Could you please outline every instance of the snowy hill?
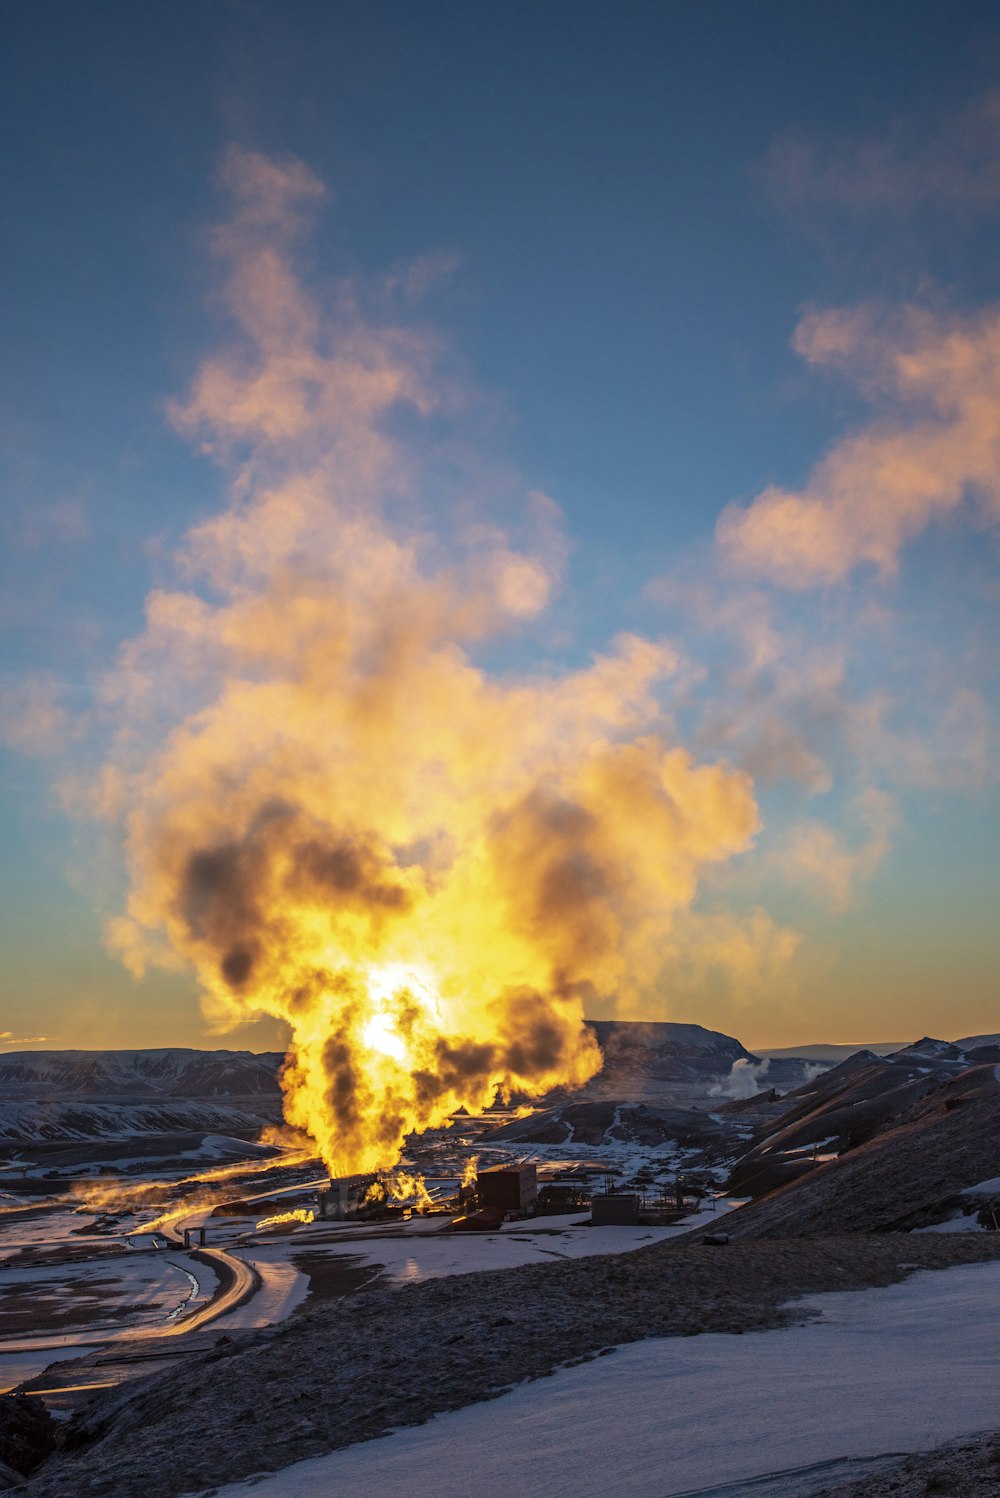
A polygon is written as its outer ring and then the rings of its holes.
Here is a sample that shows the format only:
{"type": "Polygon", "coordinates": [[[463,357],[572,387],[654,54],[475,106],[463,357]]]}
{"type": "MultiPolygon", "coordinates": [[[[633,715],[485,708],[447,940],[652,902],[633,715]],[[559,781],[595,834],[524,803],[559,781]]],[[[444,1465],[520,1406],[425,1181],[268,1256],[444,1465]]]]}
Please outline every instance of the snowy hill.
{"type": "Polygon", "coordinates": [[[37,1051],[0,1055],[0,1140],[21,1141],[93,1140],[140,1135],[197,1132],[255,1138],[264,1124],[280,1122],[281,1112],[278,1072],[282,1054],[172,1048],[166,1049],[107,1051],[37,1051]]]}
{"type": "Polygon", "coordinates": [[[84,1051],[30,1051],[0,1055],[0,1099],[136,1101],[147,1098],[279,1098],[277,1071],[284,1057],[279,1053],[254,1054],[246,1051],[171,1049],[84,1051]]]}
{"type": "Polygon", "coordinates": [[[255,1140],[266,1123],[281,1123],[280,1100],[262,1098],[234,1103],[178,1099],[140,1103],[60,1101],[0,1101],[0,1140],[19,1143],[121,1139],[142,1135],[212,1134],[255,1140]]]}

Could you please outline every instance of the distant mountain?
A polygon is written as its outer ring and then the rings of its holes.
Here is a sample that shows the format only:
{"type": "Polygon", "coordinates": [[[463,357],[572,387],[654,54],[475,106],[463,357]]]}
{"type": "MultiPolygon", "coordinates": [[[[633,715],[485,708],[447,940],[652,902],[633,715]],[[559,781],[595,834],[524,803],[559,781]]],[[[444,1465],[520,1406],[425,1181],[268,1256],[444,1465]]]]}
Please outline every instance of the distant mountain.
{"type": "Polygon", "coordinates": [[[257,1099],[230,1102],[180,1098],[141,1102],[115,1102],[0,1100],[0,1141],[44,1143],[125,1139],[141,1135],[173,1136],[222,1135],[240,1139],[257,1139],[264,1125],[281,1123],[281,1100],[260,1095],[257,1099]]]}
{"type": "Polygon", "coordinates": [[[605,1057],[605,1070],[635,1066],[653,1066],[657,1075],[678,1080],[693,1079],[728,1072],[734,1061],[742,1059],[753,1062],[758,1059],[735,1038],[694,1024],[608,1020],[588,1020],[587,1024],[597,1038],[605,1057]]]}
{"type": "Polygon", "coordinates": [[[557,1103],[571,1096],[574,1101],[676,1102],[678,1091],[686,1086],[702,1093],[706,1086],[728,1076],[737,1060],[755,1064],[757,1058],[733,1037],[692,1024],[611,1020],[586,1021],[603,1051],[604,1064],[600,1072],[583,1088],[569,1094],[558,1088],[546,1101],[557,1103]]]}
{"type": "MultiPolygon", "coordinates": [[[[780,1048],[770,1047],[755,1047],[755,1054],[763,1058],[801,1058],[835,1064],[862,1050],[883,1056],[897,1053],[906,1047],[906,1042],[872,1042],[863,1045],[812,1043],[780,1048]]],[[[988,1034],[957,1039],[953,1042],[933,1042],[939,1045],[951,1044],[958,1050],[966,1053],[972,1049],[986,1045],[1000,1045],[1000,1034],[988,1034]]]]}
{"type": "Polygon", "coordinates": [[[898,1051],[905,1042],[880,1042],[863,1046],[855,1045],[816,1043],[782,1048],[757,1047],[756,1052],[757,1056],[776,1059],[781,1058],[799,1058],[815,1061],[821,1061],[833,1065],[862,1050],[878,1055],[887,1055],[898,1051]]]}
{"type": "Polygon", "coordinates": [[[0,1100],[30,1099],[40,1101],[79,1100],[135,1102],[145,1099],[279,1099],[277,1074],[283,1054],[224,1050],[210,1051],[180,1048],[165,1049],[82,1051],[27,1051],[0,1055],[0,1100]]]}

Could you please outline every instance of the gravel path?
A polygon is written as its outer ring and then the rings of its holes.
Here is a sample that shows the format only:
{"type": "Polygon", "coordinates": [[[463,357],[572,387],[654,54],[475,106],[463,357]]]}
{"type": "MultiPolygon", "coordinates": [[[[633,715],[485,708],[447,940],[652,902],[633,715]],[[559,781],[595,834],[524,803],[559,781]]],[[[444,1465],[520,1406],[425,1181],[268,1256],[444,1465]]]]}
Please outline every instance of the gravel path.
{"type": "Polygon", "coordinates": [[[796,1296],[892,1283],[912,1269],[930,1269],[1000,1257],[1000,1234],[738,1241],[719,1248],[679,1239],[627,1254],[452,1277],[389,1289],[363,1288],[348,1298],[306,1307],[281,1326],[239,1337],[193,1357],[182,1368],[99,1398],[67,1428],[73,1447],[48,1462],[22,1492],[30,1498],[75,1498],[106,1493],[122,1498],[171,1498],[315,1456],[501,1393],[513,1384],[643,1337],[746,1331],[803,1320],[805,1312],[782,1305],[796,1296]]]}

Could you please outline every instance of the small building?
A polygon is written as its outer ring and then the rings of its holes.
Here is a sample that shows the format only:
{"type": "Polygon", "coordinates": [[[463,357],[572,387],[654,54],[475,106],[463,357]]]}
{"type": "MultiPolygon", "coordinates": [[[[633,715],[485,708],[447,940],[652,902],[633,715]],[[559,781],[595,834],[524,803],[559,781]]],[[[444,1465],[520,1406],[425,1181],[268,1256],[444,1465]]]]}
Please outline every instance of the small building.
{"type": "Polygon", "coordinates": [[[319,1216],[322,1219],[341,1221],[356,1217],[377,1177],[371,1174],[331,1178],[329,1187],[318,1195],[319,1216]]]}
{"type": "Polygon", "coordinates": [[[477,1173],[477,1196],[481,1206],[500,1208],[504,1213],[529,1214],[534,1212],[537,1199],[537,1170],[534,1164],[494,1165],[477,1173]]]}
{"type": "Polygon", "coordinates": [[[638,1225],[640,1220],[641,1198],[639,1194],[627,1193],[596,1194],[591,1198],[592,1222],[594,1226],[612,1226],[638,1225]]]}

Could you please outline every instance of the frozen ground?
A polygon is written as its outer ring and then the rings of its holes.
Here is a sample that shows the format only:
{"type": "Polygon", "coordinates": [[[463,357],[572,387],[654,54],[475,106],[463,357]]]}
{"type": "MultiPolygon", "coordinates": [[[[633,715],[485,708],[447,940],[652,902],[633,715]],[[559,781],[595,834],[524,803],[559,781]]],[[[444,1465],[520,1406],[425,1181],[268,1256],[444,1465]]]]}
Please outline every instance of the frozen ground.
{"type": "Polygon", "coordinates": [[[306,1298],[310,1280],[290,1262],[287,1249],[277,1244],[244,1249],[228,1249],[233,1256],[241,1259],[255,1269],[261,1281],[261,1287],[248,1302],[214,1321],[212,1325],[219,1333],[277,1323],[287,1317],[306,1298]]]}
{"type": "MultiPolygon", "coordinates": [[[[407,1223],[339,1229],[323,1222],[286,1235],[254,1237],[254,1218],[211,1215],[220,1195],[285,1196],[308,1204],[319,1182],[310,1178],[316,1164],[290,1157],[260,1161],[258,1152],[229,1137],[206,1135],[194,1151],[179,1150],[168,1164],[153,1151],[141,1160],[142,1178],[110,1175],[51,1182],[58,1198],[18,1197],[14,1177],[0,1199],[0,1387],[8,1388],[43,1371],[50,1361],[121,1339],[173,1331],[179,1310],[192,1310],[216,1288],[215,1276],[175,1247],[162,1254],[146,1252],[149,1239],[136,1232],[144,1221],[161,1216],[164,1204],[180,1226],[205,1226],[208,1245],[225,1249],[254,1267],[262,1283],[249,1301],[217,1319],[219,1333],[274,1324],[288,1317],[309,1295],[309,1278],[295,1262],[303,1252],[364,1264],[402,1282],[638,1249],[703,1223],[712,1227],[719,1212],[696,1214],[674,1228],[593,1228],[579,1225],[587,1211],[509,1225],[497,1233],[439,1234],[443,1219],[415,1217],[407,1223]],[[251,1156],[241,1163],[188,1175],[187,1153],[215,1166],[240,1148],[251,1156]],[[180,1175],[187,1195],[171,1184],[180,1175]]],[[[600,1188],[609,1172],[622,1184],[641,1171],[644,1181],[670,1181],[681,1160],[673,1150],[635,1145],[477,1148],[478,1129],[503,1120],[501,1115],[487,1120],[464,1120],[418,1143],[431,1194],[451,1196],[470,1157],[479,1152],[482,1163],[528,1158],[538,1162],[544,1179],[559,1177],[600,1188]]],[[[102,1161],[105,1170],[124,1169],[131,1161],[127,1153],[102,1161]]],[[[72,1162],[77,1171],[84,1156],[79,1146],[72,1162]]]]}
{"type": "Polygon", "coordinates": [[[50,1349],[0,1354],[0,1393],[6,1393],[20,1384],[39,1375],[54,1361],[62,1361],[87,1354],[91,1349],[90,1345],[71,1342],[68,1337],[55,1352],[50,1349]]]}
{"type": "Polygon", "coordinates": [[[713,1334],[639,1342],[489,1401],[265,1477],[211,1490],[220,1498],[363,1498],[397,1489],[412,1498],[503,1498],[514,1489],[525,1498],[605,1498],[610,1491],[636,1498],[713,1498],[766,1493],[769,1498],[800,1498],[837,1478],[857,1475],[857,1461],[923,1450],[997,1426],[995,1307],[1000,1290],[1000,1263],[987,1263],[922,1274],[887,1288],[820,1296],[802,1303],[822,1309],[821,1322],[741,1336],[713,1334]]]}
{"type": "Polygon", "coordinates": [[[102,1344],[141,1329],[167,1328],[178,1316],[204,1303],[213,1294],[217,1280],[211,1269],[181,1252],[123,1254],[107,1259],[45,1267],[0,1268],[0,1335],[4,1351],[24,1351],[34,1347],[61,1349],[64,1342],[102,1344]]]}
{"type": "Polygon", "coordinates": [[[535,1218],[506,1225],[495,1233],[453,1233],[427,1230],[435,1219],[426,1219],[424,1230],[386,1231],[375,1237],[371,1231],[346,1229],[330,1242],[332,1235],[311,1234],[308,1229],[294,1236],[285,1251],[351,1255],[382,1268],[394,1280],[408,1282],[455,1274],[517,1267],[554,1258],[576,1258],[588,1255],[622,1253],[704,1226],[711,1229],[738,1201],[720,1200],[715,1211],[709,1208],[692,1214],[673,1226],[591,1227],[586,1223],[590,1213],[535,1218]]]}

